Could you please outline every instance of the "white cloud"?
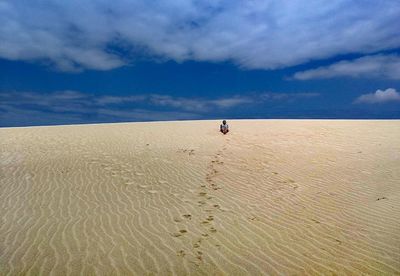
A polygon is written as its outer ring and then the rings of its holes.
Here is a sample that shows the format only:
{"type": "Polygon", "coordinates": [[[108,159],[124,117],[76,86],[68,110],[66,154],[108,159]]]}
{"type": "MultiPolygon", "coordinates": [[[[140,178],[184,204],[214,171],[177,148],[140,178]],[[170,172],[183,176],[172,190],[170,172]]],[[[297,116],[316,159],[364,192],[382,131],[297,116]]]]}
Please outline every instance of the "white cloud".
{"type": "Polygon", "coordinates": [[[216,105],[217,107],[224,108],[229,108],[240,105],[254,103],[255,101],[256,100],[249,97],[235,96],[236,97],[228,98],[224,98],[210,101],[210,104],[216,105]]]}
{"type": "Polygon", "coordinates": [[[340,54],[353,53],[368,53],[400,47],[400,30],[398,26],[400,14],[400,6],[396,0],[360,2],[356,1],[334,0],[329,2],[296,0],[290,1],[271,0],[257,1],[219,0],[215,1],[177,0],[154,1],[142,0],[135,1],[121,0],[110,1],[100,0],[85,2],[75,0],[67,1],[55,1],[46,0],[29,4],[19,1],[0,1],[0,57],[13,60],[39,60],[52,63],[61,70],[97,69],[106,70],[122,66],[144,55],[164,60],[171,59],[179,62],[187,60],[204,61],[231,61],[244,68],[274,69],[303,63],[311,60],[327,58],[340,54]]]}
{"type": "Polygon", "coordinates": [[[108,96],[102,96],[98,98],[95,99],[95,102],[100,105],[120,104],[123,103],[132,103],[144,101],[146,98],[146,96],[144,95],[123,96],[110,96],[106,95],[108,96]]]}
{"type": "Polygon", "coordinates": [[[188,110],[204,111],[207,107],[207,101],[208,100],[177,97],[173,97],[168,95],[160,95],[154,94],[149,96],[149,100],[151,104],[153,104],[157,106],[163,106],[175,108],[179,109],[188,110]]]}
{"type": "Polygon", "coordinates": [[[317,93],[309,93],[311,92],[303,93],[278,93],[266,92],[260,94],[260,100],[264,101],[289,100],[293,100],[303,98],[310,98],[317,97],[321,94],[317,93]]]}
{"type": "Polygon", "coordinates": [[[374,93],[366,94],[362,95],[355,100],[355,103],[361,103],[372,104],[379,103],[396,102],[400,102],[400,93],[396,91],[396,90],[392,88],[389,88],[385,90],[378,90],[374,93]]]}
{"type": "Polygon", "coordinates": [[[206,112],[212,109],[219,108],[225,109],[244,104],[254,103],[255,99],[247,97],[240,96],[236,96],[216,99],[186,98],[178,97],[178,98],[165,95],[150,95],[150,102],[156,105],[161,106],[167,106],[175,108],[179,108],[185,110],[195,110],[199,112],[206,112]]]}
{"type": "Polygon", "coordinates": [[[98,114],[101,116],[115,118],[119,120],[123,120],[146,121],[155,121],[153,120],[161,121],[170,120],[191,119],[198,119],[202,117],[199,114],[187,112],[171,111],[158,111],[142,109],[123,110],[103,109],[103,108],[98,110],[98,114]]]}
{"type": "Polygon", "coordinates": [[[316,93],[275,93],[269,92],[249,93],[245,96],[239,95],[220,98],[201,98],[175,97],[170,95],[152,94],[140,94],[128,96],[116,96],[108,95],[96,96],[92,94],[75,91],[59,91],[51,93],[25,92],[0,92],[0,126],[27,125],[62,124],[100,122],[133,121],[196,119],[208,118],[214,114],[222,114],[242,105],[254,106],[268,102],[290,102],[302,98],[307,98],[320,96],[316,93]]]}
{"type": "Polygon", "coordinates": [[[62,123],[70,121],[74,123],[81,121],[90,121],[91,119],[95,121],[122,120],[163,120],[192,119],[201,118],[204,114],[213,109],[217,108],[224,110],[246,102],[250,104],[250,100],[245,101],[239,96],[223,98],[224,99],[210,99],[175,97],[169,95],[151,94],[147,95],[143,94],[127,96],[117,96],[105,95],[98,97],[92,94],[88,94],[77,91],[59,91],[51,93],[21,92],[0,93],[0,124],[10,124],[19,120],[22,122],[33,120],[39,124],[42,123],[60,122],[62,123]],[[83,119],[84,116],[90,116],[90,118],[83,119]],[[157,110],[164,106],[164,110],[157,110]],[[138,108],[138,104],[143,107],[138,108]]]}
{"type": "Polygon", "coordinates": [[[90,122],[129,121],[167,120],[190,119],[198,119],[202,117],[197,111],[199,110],[183,111],[181,107],[176,110],[164,110],[166,111],[155,110],[155,105],[149,102],[149,97],[145,95],[121,96],[111,96],[107,95],[96,98],[93,94],[87,94],[76,91],[58,91],[60,92],[49,93],[21,92],[0,93],[0,126],[25,125],[64,124],[90,122]],[[146,103],[145,109],[136,107],[136,103],[146,103]]]}
{"type": "Polygon", "coordinates": [[[186,110],[200,112],[206,112],[214,108],[226,109],[245,104],[255,104],[270,101],[281,101],[315,97],[319,96],[319,93],[276,93],[270,92],[250,93],[246,96],[238,95],[213,99],[186,97],[175,97],[170,95],[160,94],[140,94],[128,96],[120,96],[104,95],[97,97],[95,95],[76,91],[65,90],[67,91],[58,91],[51,93],[25,92],[18,92],[0,93],[0,100],[3,104],[16,105],[31,105],[50,109],[54,111],[61,110],[65,111],[70,109],[83,110],[96,107],[101,108],[105,106],[110,107],[117,105],[123,105],[142,104],[150,106],[158,106],[172,108],[180,110],[186,110]]]}
{"type": "Polygon", "coordinates": [[[20,92],[0,93],[0,102],[4,105],[12,106],[16,108],[19,107],[27,108],[36,109],[46,109],[55,112],[68,112],[91,113],[90,108],[93,104],[90,95],[81,92],[75,91],[58,91],[51,93],[20,92]]]}
{"type": "Polygon", "coordinates": [[[318,68],[295,73],[294,77],[292,78],[300,80],[317,79],[322,79],[338,77],[370,77],[400,80],[400,56],[396,55],[374,55],[360,58],[350,61],[341,61],[328,66],[318,68]]]}

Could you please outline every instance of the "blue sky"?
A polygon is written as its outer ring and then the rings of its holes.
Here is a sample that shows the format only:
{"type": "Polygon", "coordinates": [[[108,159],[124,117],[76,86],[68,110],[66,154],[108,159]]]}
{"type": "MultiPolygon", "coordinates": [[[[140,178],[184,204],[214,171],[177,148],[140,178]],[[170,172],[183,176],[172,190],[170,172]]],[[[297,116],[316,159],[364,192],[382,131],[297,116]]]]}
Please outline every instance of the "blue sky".
{"type": "Polygon", "coordinates": [[[0,126],[16,126],[160,120],[244,118],[400,118],[400,14],[400,3],[396,1],[332,1],[323,4],[319,1],[133,1],[112,1],[32,1],[0,1],[0,126]]]}

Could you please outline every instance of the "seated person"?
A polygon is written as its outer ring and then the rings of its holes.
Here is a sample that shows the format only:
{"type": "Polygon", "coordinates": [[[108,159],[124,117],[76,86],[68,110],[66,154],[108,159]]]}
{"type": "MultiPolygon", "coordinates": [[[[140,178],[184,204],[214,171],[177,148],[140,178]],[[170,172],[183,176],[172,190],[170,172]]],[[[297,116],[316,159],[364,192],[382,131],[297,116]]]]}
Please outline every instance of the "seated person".
{"type": "Polygon", "coordinates": [[[226,124],[226,120],[223,120],[222,124],[220,126],[220,133],[221,131],[224,135],[225,134],[229,132],[229,127],[227,123],[226,124]]]}

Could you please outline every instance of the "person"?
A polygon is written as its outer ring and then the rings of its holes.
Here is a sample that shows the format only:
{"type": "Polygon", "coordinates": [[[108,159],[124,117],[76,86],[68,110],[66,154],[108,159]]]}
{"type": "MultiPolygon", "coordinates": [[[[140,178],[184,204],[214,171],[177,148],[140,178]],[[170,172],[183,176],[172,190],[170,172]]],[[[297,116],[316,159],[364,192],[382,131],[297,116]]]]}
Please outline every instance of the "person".
{"type": "Polygon", "coordinates": [[[223,120],[221,125],[220,126],[220,132],[224,133],[222,134],[227,134],[229,131],[229,127],[227,123],[226,124],[226,120],[223,120]]]}

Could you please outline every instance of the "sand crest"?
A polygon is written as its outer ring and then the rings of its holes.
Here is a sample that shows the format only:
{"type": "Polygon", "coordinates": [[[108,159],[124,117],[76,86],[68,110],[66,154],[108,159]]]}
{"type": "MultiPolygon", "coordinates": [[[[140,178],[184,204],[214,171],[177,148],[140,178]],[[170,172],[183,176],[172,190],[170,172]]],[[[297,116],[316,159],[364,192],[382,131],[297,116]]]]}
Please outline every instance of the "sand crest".
{"type": "Polygon", "coordinates": [[[0,275],[149,275],[192,275],[339,274],[400,274],[400,121],[256,120],[229,121],[231,132],[225,136],[218,133],[219,122],[211,121],[112,124],[0,129],[0,275]]]}

